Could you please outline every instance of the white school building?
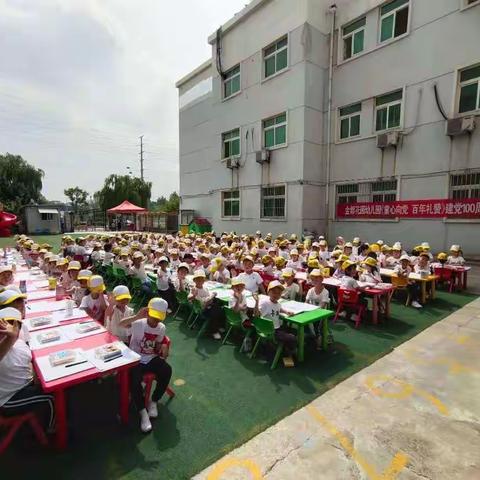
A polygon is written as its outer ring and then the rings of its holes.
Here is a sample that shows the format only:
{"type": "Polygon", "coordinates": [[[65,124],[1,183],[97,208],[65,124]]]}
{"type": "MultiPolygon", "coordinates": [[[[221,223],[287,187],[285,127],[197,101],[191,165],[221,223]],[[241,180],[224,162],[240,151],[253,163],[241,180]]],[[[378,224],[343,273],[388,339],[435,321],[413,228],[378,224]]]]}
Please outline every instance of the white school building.
{"type": "Polygon", "coordinates": [[[209,219],[215,231],[298,233],[306,231],[349,238],[357,235],[368,241],[382,239],[388,243],[398,240],[415,243],[428,240],[434,250],[444,250],[454,243],[461,244],[466,255],[480,254],[480,214],[467,218],[364,218],[339,216],[338,205],[400,201],[445,200],[467,201],[480,198],[480,0],[338,0],[333,7],[332,0],[253,0],[208,38],[212,52],[211,58],[176,83],[179,95],[181,209],[209,219]]]}

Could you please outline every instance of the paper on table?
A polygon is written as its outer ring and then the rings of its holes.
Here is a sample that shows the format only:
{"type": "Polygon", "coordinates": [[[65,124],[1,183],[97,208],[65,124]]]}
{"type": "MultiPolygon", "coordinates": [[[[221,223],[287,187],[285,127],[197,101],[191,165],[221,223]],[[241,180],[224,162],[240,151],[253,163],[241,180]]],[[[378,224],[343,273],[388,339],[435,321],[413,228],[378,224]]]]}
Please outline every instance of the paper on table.
{"type": "Polygon", "coordinates": [[[72,314],[73,315],[67,316],[67,312],[66,310],[62,310],[58,311],[52,313],[52,318],[57,321],[60,322],[68,321],[77,319],[86,318],[88,317],[88,314],[83,310],[78,308],[74,308],[72,314]]]}
{"type": "Polygon", "coordinates": [[[301,313],[308,311],[316,310],[319,308],[318,306],[296,301],[285,301],[287,302],[282,302],[281,306],[283,310],[287,311],[295,315],[301,313]]]}
{"type": "Polygon", "coordinates": [[[27,299],[31,301],[36,300],[40,300],[44,299],[53,298],[57,295],[55,291],[48,290],[32,291],[27,287],[27,299]]]}
{"type": "MultiPolygon", "coordinates": [[[[57,319],[57,321],[52,318],[50,323],[48,324],[37,326],[33,326],[32,323],[33,318],[27,318],[29,319],[25,319],[23,323],[25,324],[29,332],[34,332],[34,331],[46,329],[59,325],[59,321],[57,319]]],[[[35,317],[38,318],[40,317],[35,317]]]]}
{"type": "MultiPolygon", "coordinates": [[[[48,287],[49,285],[49,284],[48,280],[37,280],[39,281],[34,281],[32,282],[35,287],[40,288],[48,287]]],[[[29,288],[28,286],[27,288],[29,288]]]]}
{"type": "Polygon", "coordinates": [[[30,339],[29,344],[31,350],[37,350],[45,348],[48,348],[52,346],[59,345],[72,341],[72,339],[69,335],[67,328],[69,326],[59,327],[54,329],[60,334],[60,338],[54,341],[46,343],[41,343],[38,338],[41,334],[45,333],[45,330],[34,332],[30,335],[30,339]]]}
{"type": "Polygon", "coordinates": [[[140,359],[140,355],[136,353],[129,348],[121,342],[114,343],[122,350],[123,356],[106,362],[99,358],[95,357],[95,349],[100,347],[84,351],[85,356],[97,369],[101,371],[105,371],[117,368],[121,366],[136,362],[140,359]]]}
{"type": "Polygon", "coordinates": [[[27,313],[44,312],[52,312],[66,309],[66,300],[62,300],[60,301],[46,301],[30,303],[27,306],[27,313]]]}
{"type": "MultiPolygon", "coordinates": [[[[102,326],[100,324],[98,329],[82,333],[78,332],[77,328],[78,328],[79,323],[74,323],[61,328],[65,328],[67,331],[67,336],[72,339],[70,340],[75,340],[81,338],[99,334],[104,332],[107,330],[102,326]]],[[[87,320],[93,322],[95,321],[93,320],[87,320]]]]}
{"type": "Polygon", "coordinates": [[[76,353],[76,359],[73,363],[79,362],[85,360],[88,362],[69,367],[64,365],[52,366],[50,363],[49,355],[39,357],[35,360],[45,382],[51,381],[91,369],[96,367],[86,358],[85,353],[82,349],[78,348],[79,349],[74,349],[76,353]]]}

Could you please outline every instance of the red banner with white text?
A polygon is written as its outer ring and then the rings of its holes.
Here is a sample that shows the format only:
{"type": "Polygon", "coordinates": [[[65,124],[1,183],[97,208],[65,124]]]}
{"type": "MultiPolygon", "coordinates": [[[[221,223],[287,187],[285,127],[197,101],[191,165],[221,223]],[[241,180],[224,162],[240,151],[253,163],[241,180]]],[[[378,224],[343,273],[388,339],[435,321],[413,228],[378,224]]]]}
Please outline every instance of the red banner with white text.
{"type": "Polygon", "coordinates": [[[461,200],[443,199],[433,199],[411,200],[388,202],[368,202],[337,204],[337,218],[358,218],[369,219],[408,218],[480,218],[480,198],[476,199],[465,199],[461,200]]]}

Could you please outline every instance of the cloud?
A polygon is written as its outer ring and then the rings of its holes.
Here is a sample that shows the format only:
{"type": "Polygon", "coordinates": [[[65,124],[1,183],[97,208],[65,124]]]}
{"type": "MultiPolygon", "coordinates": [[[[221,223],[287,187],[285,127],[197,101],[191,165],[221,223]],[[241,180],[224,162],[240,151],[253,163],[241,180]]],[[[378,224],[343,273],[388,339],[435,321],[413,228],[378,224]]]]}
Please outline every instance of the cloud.
{"type": "Polygon", "coordinates": [[[17,0],[0,0],[0,151],[18,154],[45,171],[44,194],[50,199],[64,199],[63,189],[77,185],[92,193],[100,187],[105,177],[112,173],[125,174],[127,165],[138,169],[138,136],[144,133],[146,178],[153,183],[153,196],[168,194],[178,187],[178,98],[174,82],[204,61],[210,54],[207,36],[245,5],[245,0],[183,0],[168,3],[156,0],[17,0]]]}

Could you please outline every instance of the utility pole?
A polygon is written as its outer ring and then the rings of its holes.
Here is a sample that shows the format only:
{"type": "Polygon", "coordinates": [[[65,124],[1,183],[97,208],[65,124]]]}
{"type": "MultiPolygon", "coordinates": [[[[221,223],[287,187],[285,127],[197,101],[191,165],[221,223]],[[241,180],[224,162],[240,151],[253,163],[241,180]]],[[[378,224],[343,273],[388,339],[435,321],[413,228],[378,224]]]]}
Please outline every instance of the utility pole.
{"type": "Polygon", "coordinates": [[[144,163],[143,152],[144,154],[143,147],[143,139],[144,135],[142,135],[138,138],[140,138],[140,172],[141,180],[144,181],[144,163]]]}

